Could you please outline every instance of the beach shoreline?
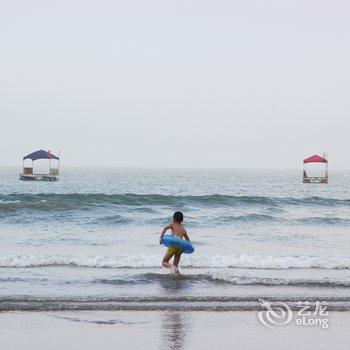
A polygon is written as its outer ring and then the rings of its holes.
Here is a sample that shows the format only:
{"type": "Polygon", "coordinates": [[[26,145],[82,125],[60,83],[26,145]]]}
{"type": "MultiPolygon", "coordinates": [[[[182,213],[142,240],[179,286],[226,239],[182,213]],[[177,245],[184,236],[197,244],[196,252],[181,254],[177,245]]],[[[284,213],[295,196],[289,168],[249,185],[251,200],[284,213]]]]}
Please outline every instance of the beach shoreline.
{"type": "Polygon", "coordinates": [[[322,300],[315,298],[302,299],[298,298],[257,298],[244,297],[212,296],[191,297],[181,296],[153,297],[144,297],[139,296],[131,297],[102,297],[94,298],[88,297],[82,298],[75,297],[65,298],[35,297],[37,298],[16,296],[17,297],[0,297],[0,312],[91,312],[109,312],[107,311],[120,312],[148,311],[159,312],[169,311],[176,312],[192,311],[209,312],[244,312],[248,311],[252,312],[265,311],[266,309],[264,302],[268,302],[271,307],[277,307],[282,304],[287,306],[292,311],[299,311],[302,305],[306,305],[313,310],[317,310],[318,305],[324,305],[328,311],[350,312],[350,298],[336,299],[323,298],[322,300]]]}
{"type": "Polygon", "coordinates": [[[304,349],[331,349],[336,342],[338,349],[347,349],[350,338],[347,327],[350,320],[350,312],[329,312],[329,325],[327,329],[317,326],[298,326],[293,323],[275,328],[268,328],[260,323],[257,316],[257,312],[251,311],[222,312],[194,311],[97,311],[41,312],[16,312],[0,312],[0,333],[2,337],[2,348],[19,350],[26,349],[81,349],[88,350],[97,348],[112,349],[209,349],[214,347],[244,349],[262,349],[267,348],[271,350],[285,348],[304,349]]]}

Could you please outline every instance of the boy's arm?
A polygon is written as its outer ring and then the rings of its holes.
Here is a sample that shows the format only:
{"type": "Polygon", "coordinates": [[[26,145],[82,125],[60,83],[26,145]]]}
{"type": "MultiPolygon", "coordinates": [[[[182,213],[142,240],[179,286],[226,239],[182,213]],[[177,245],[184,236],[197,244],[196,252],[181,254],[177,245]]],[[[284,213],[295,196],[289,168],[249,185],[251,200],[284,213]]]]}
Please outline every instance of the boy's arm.
{"type": "Polygon", "coordinates": [[[185,229],[184,235],[185,239],[190,242],[190,238],[189,237],[186,230],[185,229]]]}
{"type": "Polygon", "coordinates": [[[168,225],[164,227],[162,231],[160,236],[159,243],[162,244],[163,242],[163,237],[167,230],[171,229],[172,227],[172,225],[168,225]]]}

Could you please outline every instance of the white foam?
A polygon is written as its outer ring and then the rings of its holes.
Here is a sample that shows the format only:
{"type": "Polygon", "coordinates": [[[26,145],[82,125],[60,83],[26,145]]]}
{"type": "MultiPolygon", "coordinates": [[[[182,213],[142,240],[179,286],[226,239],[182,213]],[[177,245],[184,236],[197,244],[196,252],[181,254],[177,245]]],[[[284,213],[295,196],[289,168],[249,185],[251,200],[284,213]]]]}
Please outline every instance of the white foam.
{"type": "Polygon", "coordinates": [[[227,270],[223,271],[219,269],[220,270],[208,272],[206,275],[212,280],[216,281],[227,282],[236,285],[256,285],[277,286],[292,285],[296,286],[300,285],[305,286],[316,285],[330,287],[328,286],[350,287],[348,279],[344,278],[314,277],[296,278],[291,276],[287,274],[286,277],[282,277],[251,276],[241,275],[237,276],[235,272],[231,271],[227,272],[227,270]]]}
{"type": "MultiPolygon", "coordinates": [[[[350,257],[344,256],[291,256],[271,255],[267,256],[257,255],[236,255],[186,256],[182,258],[181,267],[204,268],[243,268],[266,269],[312,268],[329,269],[350,269],[350,257]]],[[[74,266],[104,268],[155,268],[161,266],[161,256],[155,255],[135,255],[113,256],[59,255],[4,255],[0,257],[0,267],[23,267],[52,266],[56,265],[63,266],[74,266]]]]}

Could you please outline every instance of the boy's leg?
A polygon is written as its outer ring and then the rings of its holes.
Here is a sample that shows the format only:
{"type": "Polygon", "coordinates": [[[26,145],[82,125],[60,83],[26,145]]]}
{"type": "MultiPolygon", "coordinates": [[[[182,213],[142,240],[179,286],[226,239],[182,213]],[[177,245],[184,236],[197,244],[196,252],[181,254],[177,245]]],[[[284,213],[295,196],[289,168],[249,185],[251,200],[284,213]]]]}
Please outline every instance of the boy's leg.
{"type": "Polygon", "coordinates": [[[177,268],[179,264],[181,258],[181,254],[175,254],[173,265],[177,268]]]}
{"type": "Polygon", "coordinates": [[[169,263],[169,261],[174,255],[174,253],[172,252],[167,252],[163,258],[162,262],[162,266],[168,268],[173,268],[173,265],[169,263]]]}

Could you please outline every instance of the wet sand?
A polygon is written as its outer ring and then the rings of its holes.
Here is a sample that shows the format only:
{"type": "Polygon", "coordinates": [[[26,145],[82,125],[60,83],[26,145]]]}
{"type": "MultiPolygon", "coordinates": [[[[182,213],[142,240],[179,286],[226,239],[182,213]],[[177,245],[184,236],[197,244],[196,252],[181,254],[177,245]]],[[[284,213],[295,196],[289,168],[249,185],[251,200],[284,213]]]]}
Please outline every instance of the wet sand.
{"type": "Polygon", "coordinates": [[[86,350],[99,349],[177,349],[267,349],[271,350],[278,349],[349,349],[350,335],[348,331],[350,312],[331,312],[329,318],[329,329],[323,329],[318,326],[298,326],[291,324],[272,329],[267,328],[259,323],[256,312],[214,312],[196,311],[192,312],[176,311],[118,311],[114,312],[96,311],[87,311],[83,312],[6,312],[0,313],[1,348],[20,350],[25,349],[46,350],[65,349],[82,349],[86,350]]]}

